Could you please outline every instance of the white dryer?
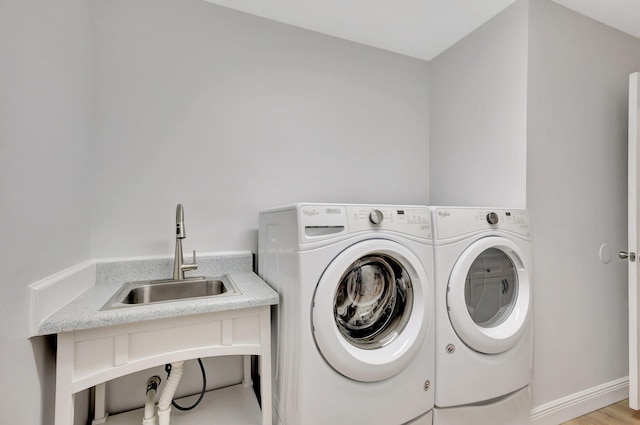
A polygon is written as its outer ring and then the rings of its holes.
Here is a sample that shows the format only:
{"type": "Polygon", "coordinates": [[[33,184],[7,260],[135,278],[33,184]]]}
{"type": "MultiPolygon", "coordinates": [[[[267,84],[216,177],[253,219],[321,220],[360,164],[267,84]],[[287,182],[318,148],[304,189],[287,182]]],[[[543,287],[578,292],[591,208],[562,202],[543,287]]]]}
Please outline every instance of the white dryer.
{"type": "Polygon", "coordinates": [[[431,207],[434,232],[435,302],[436,320],[436,373],[434,425],[520,425],[529,423],[530,412],[528,386],[530,382],[532,361],[531,302],[531,239],[529,218],[526,210],[431,207]]]}
{"type": "Polygon", "coordinates": [[[430,213],[427,207],[324,204],[297,204],[260,212],[259,233],[258,272],[280,295],[280,303],[272,312],[273,385],[274,425],[338,425],[371,424],[398,425],[404,424],[431,425],[434,399],[434,331],[432,270],[433,260],[430,213]]]}

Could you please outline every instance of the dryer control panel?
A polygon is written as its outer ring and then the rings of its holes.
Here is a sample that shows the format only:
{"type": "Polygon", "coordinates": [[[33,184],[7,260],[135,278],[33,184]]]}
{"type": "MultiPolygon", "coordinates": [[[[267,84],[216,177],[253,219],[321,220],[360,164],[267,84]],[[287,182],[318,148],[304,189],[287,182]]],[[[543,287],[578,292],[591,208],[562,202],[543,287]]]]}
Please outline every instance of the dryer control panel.
{"type": "Polygon", "coordinates": [[[529,217],[527,211],[522,209],[486,208],[488,209],[474,208],[456,208],[438,207],[434,209],[434,218],[435,238],[439,240],[462,236],[481,231],[497,230],[515,233],[529,238],[531,234],[529,217]]]}

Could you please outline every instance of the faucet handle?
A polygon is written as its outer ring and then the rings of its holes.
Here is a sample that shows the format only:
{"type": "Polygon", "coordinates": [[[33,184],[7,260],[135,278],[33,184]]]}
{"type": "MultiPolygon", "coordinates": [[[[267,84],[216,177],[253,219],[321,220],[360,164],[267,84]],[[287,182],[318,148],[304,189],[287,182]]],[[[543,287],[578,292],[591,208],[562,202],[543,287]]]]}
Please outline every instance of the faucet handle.
{"type": "Polygon", "coordinates": [[[192,263],[188,264],[183,264],[181,265],[181,269],[184,273],[184,271],[197,270],[198,266],[196,262],[196,250],[193,250],[192,255],[192,263]]]}

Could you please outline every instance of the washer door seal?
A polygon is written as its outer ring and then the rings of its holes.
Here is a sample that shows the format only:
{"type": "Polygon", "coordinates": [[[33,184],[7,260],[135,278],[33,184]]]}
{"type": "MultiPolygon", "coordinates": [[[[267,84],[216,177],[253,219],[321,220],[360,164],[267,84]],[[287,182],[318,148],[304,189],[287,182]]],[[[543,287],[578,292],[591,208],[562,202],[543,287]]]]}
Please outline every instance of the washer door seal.
{"type": "Polygon", "coordinates": [[[312,330],[318,349],[326,361],[339,373],[351,379],[364,382],[380,381],[396,375],[408,365],[424,341],[425,332],[431,324],[432,308],[428,297],[430,285],[424,267],[418,257],[402,244],[383,239],[369,239],[351,246],[339,254],[325,270],[316,287],[312,312],[312,330]]]}
{"type": "Polygon", "coordinates": [[[529,267],[525,262],[525,256],[520,247],[509,239],[493,236],[480,239],[468,247],[457,260],[450,275],[447,294],[447,305],[452,326],[462,341],[473,350],[487,354],[496,354],[504,352],[512,348],[526,331],[531,316],[529,267]],[[480,308],[485,311],[475,311],[480,308]]]}

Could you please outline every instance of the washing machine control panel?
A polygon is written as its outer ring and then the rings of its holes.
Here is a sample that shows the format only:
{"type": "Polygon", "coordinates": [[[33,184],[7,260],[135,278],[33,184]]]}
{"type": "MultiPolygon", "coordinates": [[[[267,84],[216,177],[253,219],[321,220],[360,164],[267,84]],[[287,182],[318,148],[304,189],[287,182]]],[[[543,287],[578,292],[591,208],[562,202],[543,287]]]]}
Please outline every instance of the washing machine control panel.
{"type": "Polygon", "coordinates": [[[429,239],[431,239],[431,225],[430,214],[427,208],[411,206],[406,207],[400,206],[347,206],[347,211],[348,227],[350,232],[356,232],[366,230],[384,230],[393,231],[429,239]]]}
{"type": "Polygon", "coordinates": [[[350,205],[331,205],[308,204],[299,206],[299,223],[303,231],[301,232],[302,242],[316,241],[328,237],[333,237],[343,234],[348,234],[365,231],[387,231],[396,232],[430,240],[432,235],[430,212],[427,207],[407,206],[350,205]]]}

